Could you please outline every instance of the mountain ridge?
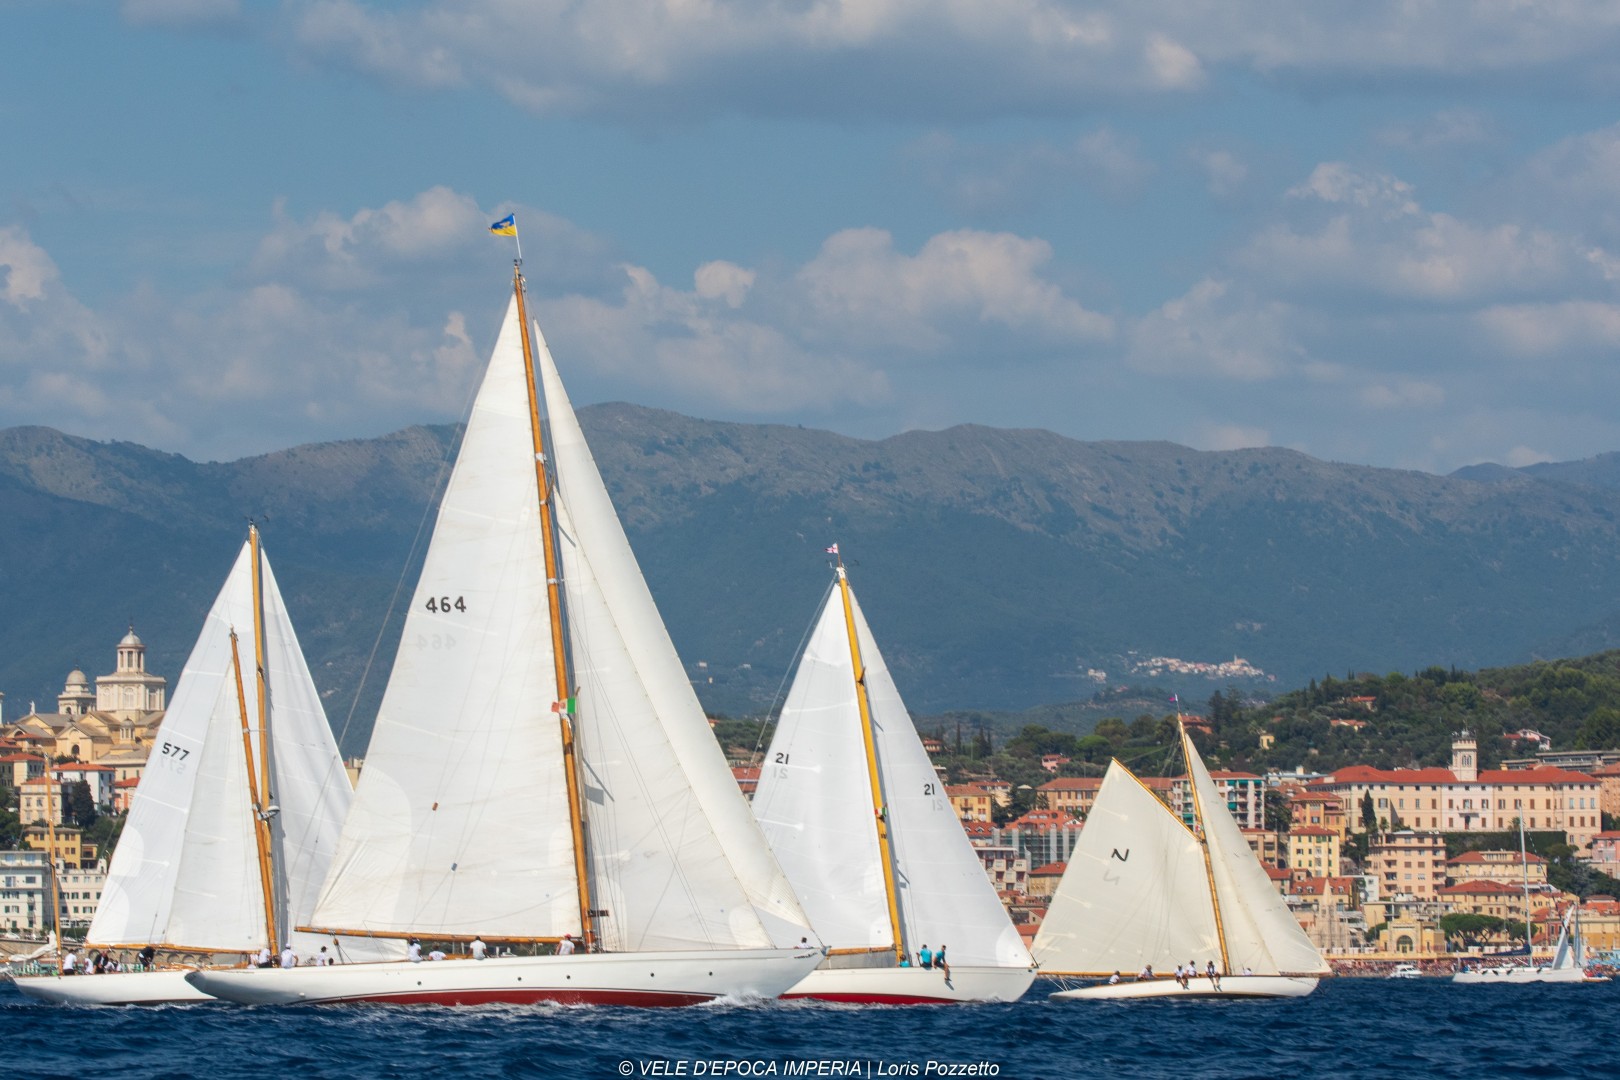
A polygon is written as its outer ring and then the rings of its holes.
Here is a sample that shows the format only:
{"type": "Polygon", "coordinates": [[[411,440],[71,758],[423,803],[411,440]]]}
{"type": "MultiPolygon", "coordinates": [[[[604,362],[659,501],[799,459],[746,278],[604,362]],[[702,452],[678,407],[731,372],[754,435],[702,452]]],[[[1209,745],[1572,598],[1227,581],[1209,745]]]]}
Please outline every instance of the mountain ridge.
{"type": "MultiPolygon", "coordinates": [[[[877,638],[913,710],[1035,705],[1089,697],[1088,669],[1107,669],[1112,686],[1133,680],[1128,666],[1154,654],[1212,661],[1240,654],[1275,675],[1282,690],[1328,670],[1413,670],[1435,664],[1479,667],[1520,662],[1620,636],[1620,483],[1620,457],[1446,476],[1327,462],[1284,448],[1202,452],[1167,442],[1082,442],[1048,432],[967,425],[866,440],[800,427],[707,421],[621,402],[580,409],[581,423],[677,646],[710,709],[741,713],[770,706],[829,578],[823,548],[839,541],[877,638]]],[[[0,622],[0,685],[15,716],[29,696],[48,706],[73,663],[95,674],[131,614],[148,643],[151,669],[173,680],[251,517],[266,519],[265,541],[335,726],[354,711],[347,751],[360,747],[398,635],[399,609],[386,618],[395,589],[410,587],[459,428],[443,425],[412,427],[377,438],[314,443],[231,462],[202,463],[128,443],[98,442],[37,427],[0,430],[0,584],[13,617],[0,622]],[[355,693],[374,644],[378,657],[362,696],[355,693]]]]}

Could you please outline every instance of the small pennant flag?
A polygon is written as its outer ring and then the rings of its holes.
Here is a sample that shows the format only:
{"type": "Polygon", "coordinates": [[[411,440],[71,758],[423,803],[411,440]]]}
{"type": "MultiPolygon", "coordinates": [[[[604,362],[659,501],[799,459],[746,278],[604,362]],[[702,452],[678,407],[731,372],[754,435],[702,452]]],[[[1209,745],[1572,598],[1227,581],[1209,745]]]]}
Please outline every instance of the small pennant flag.
{"type": "Polygon", "coordinates": [[[489,230],[492,234],[504,236],[515,236],[517,232],[517,227],[515,223],[515,214],[509,214],[508,216],[491,224],[489,230]]]}
{"type": "Polygon", "coordinates": [[[1171,703],[1179,703],[1179,698],[1177,694],[1172,694],[1168,701],[1171,703]]]}
{"type": "Polygon", "coordinates": [[[839,547],[837,543],[834,544],[826,548],[826,553],[837,555],[839,552],[839,547]]]}
{"type": "Polygon", "coordinates": [[[555,713],[573,715],[575,711],[576,702],[575,698],[571,697],[564,701],[555,701],[551,706],[551,711],[555,713]]]}

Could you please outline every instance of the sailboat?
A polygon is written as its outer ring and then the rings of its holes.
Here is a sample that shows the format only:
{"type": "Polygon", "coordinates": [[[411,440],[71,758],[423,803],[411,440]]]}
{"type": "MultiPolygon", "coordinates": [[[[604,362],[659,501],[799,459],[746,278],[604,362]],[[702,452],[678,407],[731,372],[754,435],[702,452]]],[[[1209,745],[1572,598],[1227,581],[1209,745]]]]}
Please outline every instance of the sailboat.
{"type": "Polygon", "coordinates": [[[1454,973],[1452,982],[1465,985],[1520,984],[1525,983],[1562,983],[1571,984],[1605,982],[1608,977],[1589,974],[1586,970],[1584,945],[1580,937],[1578,917],[1579,903],[1573,904],[1565,914],[1552,961],[1547,966],[1536,966],[1532,953],[1534,941],[1527,852],[1523,818],[1519,822],[1523,880],[1524,923],[1526,930],[1525,964],[1482,965],[1468,968],[1454,973]]]}
{"type": "Polygon", "coordinates": [[[636,563],[539,329],[529,337],[520,257],[505,319],[471,413],[438,516],[339,848],[309,924],[314,931],[436,943],[448,960],[192,974],[193,984],[219,997],[246,1003],[579,1003],[681,1006],[728,996],[776,998],[820,962],[821,949],[726,764],[636,563]],[[475,940],[503,954],[479,960],[475,940]]]}
{"type": "Polygon", "coordinates": [[[1191,827],[1117,759],[1110,765],[1032,949],[1043,975],[1110,980],[1051,994],[1058,1000],[1226,997],[1291,997],[1308,995],[1330,969],[1292,915],[1248,845],[1183,727],[1179,735],[1193,800],[1191,827]],[[1215,965],[1216,978],[1201,974],[1179,982],[1169,973],[1189,961],[1200,973],[1215,965]]]}
{"type": "MultiPolygon", "coordinates": [[[[404,953],[395,942],[337,942],[293,929],[310,914],[351,798],[351,787],[256,527],[252,529],[211,608],[184,668],[137,789],[86,938],[85,950],[156,950],[197,955],[278,953],[285,944],[307,957],[325,946],[358,958],[404,953]]],[[[174,967],[103,974],[18,977],[17,987],[33,998],[68,1004],[133,1004],[211,1000],[184,980],[188,969],[174,967]]]]}
{"type": "Polygon", "coordinates": [[[1033,961],[970,844],[912,724],[838,558],[836,577],[799,664],[761,772],[753,803],[755,815],[830,955],[785,996],[848,1002],[897,1004],[1017,1000],[1034,979],[1033,961]],[[945,967],[909,966],[913,955],[931,944],[948,957],[945,967]]]}

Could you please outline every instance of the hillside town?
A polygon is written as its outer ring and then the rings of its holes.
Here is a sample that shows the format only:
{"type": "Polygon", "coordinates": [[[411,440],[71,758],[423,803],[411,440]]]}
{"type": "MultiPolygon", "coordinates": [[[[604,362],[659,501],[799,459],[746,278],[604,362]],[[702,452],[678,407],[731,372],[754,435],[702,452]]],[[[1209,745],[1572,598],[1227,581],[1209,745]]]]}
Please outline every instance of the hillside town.
{"type": "MultiPolygon", "coordinates": [[[[1597,956],[1620,956],[1620,898],[1601,892],[1580,897],[1553,882],[1548,858],[1501,841],[1522,825],[1538,842],[1564,846],[1571,860],[1599,875],[1620,876],[1620,831],[1603,827],[1620,817],[1620,750],[1560,751],[1538,735],[1536,755],[1484,769],[1475,735],[1463,730],[1453,736],[1449,767],[1379,769],[1356,764],[1325,772],[1211,772],[1243,834],[1310,939],[1342,972],[1377,971],[1399,960],[1441,965],[1509,949],[1522,937],[1526,894],[1536,950],[1550,949],[1564,911],[1579,900],[1587,945],[1597,956]]],[[[113,670],[92,680],[77,668],[68,674],[51,712],[32,706],[15,720],[0,715],[0,808],[14,807],[18,845],[0,852],[0,934],[16,939],[38,938],[53,920],[49,880],[58,882],[61,926],[67,938],[82,935],[97,907],[116,829],[161,732],[168,680],[146,670],[145,646],[132,627],[116,645],[113,670]]],[[[950,782],[952,769],[937,765],[945,792],[986,872],[1025,940],[1033,939],[1103,783],[1099,776],[1070,775],[1077,763],[1060,754],[1045,754],[1038,763],[1046,779],[1021,793],[1029,809],[1014,814],[1015,786],[988,770],[950,782]]],[[[1194,817],[1185,774],[1139,778],[1190,825],[1194,817]]],[[[751,797],[760,772],[756,752],[733,746],[727,753],[741,791],[751,797]]],[[[935,760],[949,756],[941,739],[924,736],[924,747],[935,760]]],[[[1208,730],[1203,718],[1183,712],[1179,719],[1193,731],[1208,730]]],[[[351,763],[351,781],[364,764],[351,763]]]]}

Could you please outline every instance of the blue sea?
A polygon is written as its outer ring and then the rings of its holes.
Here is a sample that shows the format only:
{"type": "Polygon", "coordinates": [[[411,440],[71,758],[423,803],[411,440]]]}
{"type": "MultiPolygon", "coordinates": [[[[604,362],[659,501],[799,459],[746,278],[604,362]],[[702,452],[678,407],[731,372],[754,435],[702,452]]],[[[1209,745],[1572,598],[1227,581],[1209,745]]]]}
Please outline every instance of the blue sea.
{"type": "Polygon", "coordinates": [[[490,1007],[470,1009],[383,1007],[248,1008],[224,1005],[68,1009],[34,1004],[0,981],[0,1078],[134,1077],[281,1080],[431,1077],[531,1078],[860,1076],[864,1078],[986,1076],[1026,1080],[1054,1078],[1398,1077],[1402,1078],[1595,1077],[1620,1073],[1620,982],[1592,986],[1456,987],[1445,981],[1338,978],[1305,999],[1225,1002],[1055,1003],[1045,997],[1052,987],[1040,981],[1022,1001],[1007,1006],[851,1007],[799,1002],[650,1010],[591,1007],[490,1007]]]}

